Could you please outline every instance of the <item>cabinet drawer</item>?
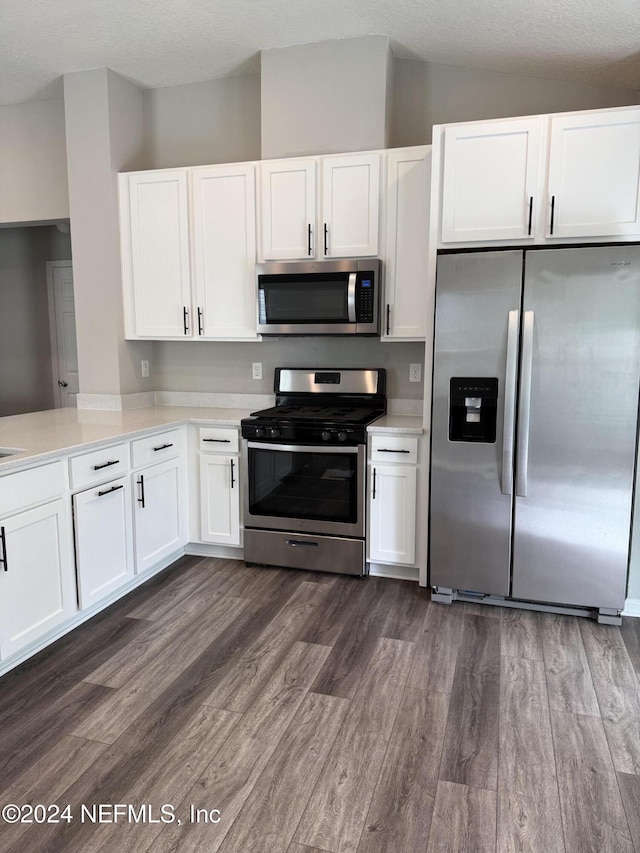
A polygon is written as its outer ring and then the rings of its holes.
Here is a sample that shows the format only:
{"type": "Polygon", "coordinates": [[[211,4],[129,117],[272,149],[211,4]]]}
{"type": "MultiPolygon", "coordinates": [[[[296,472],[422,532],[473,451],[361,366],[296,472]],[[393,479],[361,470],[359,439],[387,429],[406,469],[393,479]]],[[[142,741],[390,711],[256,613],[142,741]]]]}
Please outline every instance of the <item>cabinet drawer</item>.
{"type": "Polygon", "coordinates": [[[111,479],[127,472],[129,467],[128,461],[129,451],[127,442],[99,449],[70,459],[71,487],[77,489],[111,479]]]}
{"type": "Polygon", "coordinates": [[[212,427],[199,429],[199,440],[200,450],[207,452],[237,453],[239,446],[239,435],[238,431],[234,429],[212,427]]]}
{"type": "Polygon", "coordinates": [[[63,495],[66,488],[66,480],[62,459],[57,461],[33,468],[4,476],[0,478],[0,505],[2,509],[2,517],[8,517],[19,511],[48,502],[63,495]]]}
{"type": "Polygon", "coordinates": [[[371,443],[371,461],[378,462],[403,463],[411,463],[415,464],[417,460],[418,439],[413,437],[397,435],[373,435],[371,443]]]}
{"type": "Polygon", "coordinates": [[[183,432],[179,430],[173,430],[157,434],[132,441],[132,464],[133,468],[145,467],[179,455],[183,447],[183,432]]]}

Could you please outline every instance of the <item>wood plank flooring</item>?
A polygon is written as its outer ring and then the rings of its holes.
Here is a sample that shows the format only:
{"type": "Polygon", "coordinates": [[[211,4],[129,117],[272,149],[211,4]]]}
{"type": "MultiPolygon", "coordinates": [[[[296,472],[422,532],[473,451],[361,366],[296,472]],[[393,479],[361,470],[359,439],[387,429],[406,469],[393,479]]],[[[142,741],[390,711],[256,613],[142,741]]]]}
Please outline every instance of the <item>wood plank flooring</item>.
{"type": "Polygon", "coordinates": [[[0,804],[69,805],[70,821],[19,823],[0,822],[0,849],[5,853],[170,853],[459,853],[463,851],[502,853],[640,853],[640,620],[626,620],[621,629],[571,617],[457,603],[439,606],[414,584],[375,578],[362,579],[247,566],[234,561],[185,558],[0,681],[0,804]]]}

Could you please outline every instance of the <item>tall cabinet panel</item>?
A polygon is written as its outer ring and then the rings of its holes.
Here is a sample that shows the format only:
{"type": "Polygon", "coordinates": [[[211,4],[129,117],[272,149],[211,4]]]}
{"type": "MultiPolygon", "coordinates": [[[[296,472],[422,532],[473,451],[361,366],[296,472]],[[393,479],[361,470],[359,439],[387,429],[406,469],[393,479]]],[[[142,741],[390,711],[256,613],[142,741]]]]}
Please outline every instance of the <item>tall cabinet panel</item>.
{"type": "Polygon", "coordinates": [[[550,142],[548,235],[553,237],[606,236],[640,233],[640,109],[552,117],[550,142]]]}
{"type": "Polygon", "coordinates": [[[123,242],[130,240],[129,253],[123,244],[123,257],[130,257],[130,269],[125,268],[125,278],[128,274],[132,277],[135,308],[135,334],[146,338],[183,336],[189,333],[191,295],[189,243],[187,170],[173,170],[125,175],[120,180],[128,182],[130,228],[122,230],[123,242]]]}
{"type": "Polygon", "coordinates": [[[196,306],[194,319],[198,335],[203,337],[239,339],[257,337],[256,323],[255,276],[255,169],[252,163],[227,166],[219,166],[193,170],[191,174],[192,188],[196,306]]]}
{"type": "Polygon", "coordinates": [[[527,254],[524,293],[524,313],[513,553],[513,595],[517,598],[618,609],[623,606],[627,570],[640,372],[640,247],[617,246],[543,251],[527,254]]]}

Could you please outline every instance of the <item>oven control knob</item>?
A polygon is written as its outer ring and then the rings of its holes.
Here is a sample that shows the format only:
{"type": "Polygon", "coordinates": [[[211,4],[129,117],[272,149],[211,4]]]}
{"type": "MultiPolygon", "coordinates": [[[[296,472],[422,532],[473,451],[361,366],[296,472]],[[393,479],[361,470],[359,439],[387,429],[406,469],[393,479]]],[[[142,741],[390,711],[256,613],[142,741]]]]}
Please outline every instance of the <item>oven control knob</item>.
{"type": "Polygon", "coordinates": [[[347,439],[347,433],[343,431],[339,431],[337,435],[338,441],[343,442],[347,439]]]}
{"type": "Polygon", "coordinates": [[[269,436],[272,438],[276,438],[280,436],[280,430],[277,428],[271,428],[269,431],[269,436]]]}
{"type": "Polygon", "coordinates": [[[332,437],[330,432],[325,430],[321,433],[321,437],[323,441],[329,441],[332,437]]]}
{"type": "Polygon", "coordinates": [[[256,427],[255,430],[255,437],[260,438],[265,436],[265,429],[262,427],[256,427]]]}

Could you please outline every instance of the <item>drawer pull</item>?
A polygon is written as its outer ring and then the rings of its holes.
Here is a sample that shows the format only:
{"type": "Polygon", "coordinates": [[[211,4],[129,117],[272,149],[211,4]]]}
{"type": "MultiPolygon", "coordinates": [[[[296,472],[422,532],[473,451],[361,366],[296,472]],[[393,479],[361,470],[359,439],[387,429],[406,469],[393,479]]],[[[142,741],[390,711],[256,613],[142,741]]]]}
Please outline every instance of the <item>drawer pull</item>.
{"type": "Polygon", "coordinates": [[[114,486],[108,489],[100,491],[99,490],[97,494],[99,498],[105,495],[124,488],[123,484],[118,486],[114,486]]]}
{"type": "Polygon", "coordinates": [[[2,549],[2,556],[0,559],[0,561],[3,565],[3,569],[6,573],[8,570],[6,544],[5,529],[3,525],[0,529],[0,542],[2,549]]]}
{"type": "Polygon", "coordinates": [[[379,448],[376,452],[383,453],[398,453],[409,454],[410,450],[404,449],[379,448]]]}
{"type": "Polygon", "coordinates": [[[93,466],[93,470],[96,471],[115,465],[119,464],[120,460],[113,460],[102,464],[93,466]]]}
{"type": "Polygon", "coordinates": [[[203,442],[228,443],[231,443],[231,439],[203,438],[203,442]]]}
{"type": "Polygon", "coordinates": [[[173,447],[173,443],[168,443],[155,447],[153,447],[153,451],[156,452],[172,447],[173,447]]]}
{"type": "Polygon", "coordinates": [[[292,539],[286,539],[285,542],[288,546],[295,547],[300,547],[315,548],[319,547],[319,543],[317,542],[296,540],[292,539]]]}

